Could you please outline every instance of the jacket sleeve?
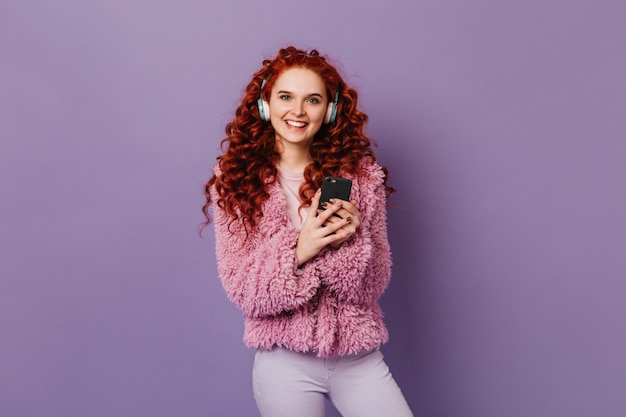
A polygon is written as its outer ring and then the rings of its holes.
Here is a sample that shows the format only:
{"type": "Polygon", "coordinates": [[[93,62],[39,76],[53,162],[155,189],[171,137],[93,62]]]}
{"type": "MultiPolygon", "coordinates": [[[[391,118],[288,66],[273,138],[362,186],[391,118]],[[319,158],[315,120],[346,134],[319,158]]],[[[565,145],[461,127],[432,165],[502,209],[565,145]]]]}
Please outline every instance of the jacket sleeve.
{"type": "Polygon", "coordinates": [[[386,200],[382,169],[377,165],[372,165],[369,170],[369,176],[359,181],[360,193],[357,204],[361,215],[361,224],[356,233],[337,250],[325,249],[317,263],[322,281],[336,296],[339,300],[361,305],[368,305],[377,301],[388,286],[391,275],[391,253],[387,235],[386,200]]]}
{"type": "Polygon", "coordinates": [[[319,273],[313,264],[296,268],[295,247],[299,232],[285,225],[277,228],[269,234],[261,236],[257,233],[251,233],[246,240],[245,231],[239,222],[233,222],[229,228],[230,216],[215,204],[218,196],[214,188],[211,188],[213,213],[216,242],[216,255],[219,276],[228,298],[240,308],[245,316],[252,317],[272,316],[292,310],[309,301],[320,285],[319,273]]]}

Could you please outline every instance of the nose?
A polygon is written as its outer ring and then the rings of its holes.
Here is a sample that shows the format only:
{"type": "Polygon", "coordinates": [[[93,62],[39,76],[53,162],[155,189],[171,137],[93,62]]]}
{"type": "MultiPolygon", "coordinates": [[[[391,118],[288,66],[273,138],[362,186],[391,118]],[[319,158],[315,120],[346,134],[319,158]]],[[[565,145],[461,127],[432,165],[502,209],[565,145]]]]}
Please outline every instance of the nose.
{"type": "Polygon", "coordinates": [[[298,101],[294,101],[293,104],[294,102],[292,109],[291,109],[293,114],[297,116],[301,116],[304,115],[305,112],[303,103],[298,101]]]}

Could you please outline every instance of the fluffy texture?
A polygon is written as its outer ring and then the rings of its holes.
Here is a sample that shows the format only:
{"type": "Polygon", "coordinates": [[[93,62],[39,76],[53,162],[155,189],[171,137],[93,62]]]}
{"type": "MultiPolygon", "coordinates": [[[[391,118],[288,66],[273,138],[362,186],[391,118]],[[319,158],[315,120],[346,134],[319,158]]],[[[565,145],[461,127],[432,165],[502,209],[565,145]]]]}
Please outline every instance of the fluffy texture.
{"type": "MultiPolygon", "coordinates": [[[[232,218],[216,204],[212,205],[215,222],[216,250],[219,276],[227,295],[242,311],[245,323],[244,340],[247,346],[260,349],[270,349],[275,345],[303,352],[313,351],[322,358],[349,354],[376,347],[388,340],[388,332],[383,322],[378,300],[388,285],[391,272],[391,256],[387,235],[384,172],[378,164],[371,162],[362,167],[365,175],[352,177],[353,185],[351,199],[357,200],[357,207],[361,214],[361,224],[356,233],[337,250],[326,248],[299,268],[296,267],[295,248],[299,232],[290,222],[285,207],[286,200],[277,181],[268,184],[269,197],[263,204],[263,214],[258,224],[258,229],[247,236],[240,221],[231,223],[232,218]]],[[[214,201],[218,201],[214,186],[210,191],[214,201]]],[[[216,176],[221,175],[216,165],[214,172],[216,176]]]]}

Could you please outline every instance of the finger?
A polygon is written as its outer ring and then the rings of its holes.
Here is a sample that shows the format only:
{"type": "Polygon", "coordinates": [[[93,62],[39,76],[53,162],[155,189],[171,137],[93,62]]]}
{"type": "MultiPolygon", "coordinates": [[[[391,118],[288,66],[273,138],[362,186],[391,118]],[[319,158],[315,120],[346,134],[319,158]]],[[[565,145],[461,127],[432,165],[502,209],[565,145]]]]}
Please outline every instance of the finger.
{"type": "Polygon", "coordinates": [[[342,219],[345,219],[352,223],[356,222],[358,225],[359,221],[360,212],[359,214],[358,210],[354,209],[350,211],[346,209],[342,208],[334,212],[334,217],[342,219]]]}
{"type": "Polygon", "coordinates": [[[312,198],[311,207],[318,207],[319,203],[319,200],[321,196],[321,189],[317,189],[317,190],[312,198]]]}
{"type": "Polygon", "coordinates": [[[357,208],[356,207],[356,200],[347,201],[338,199],[333,199],[329,200],[333,203],[341,204],[341,208],[347,211],[352,215],[356,215],[359,213],[357,208]]]}
{"type": "Polygon", "coordinates": [[[318,214],[318,212],[317,208],[319,204],[319,200],[321,195],[321,191],[322,190],[318,189],[312,198],[311,205],[307,215],[305,221],[310,221],[313,219],[315,219],[318,214]]]}
{"type": "Polygon", "coordinates": [[[346,219],[343,219],[336,216],[331,216],[322,226],[326,228],[331,226],[335,226],[339,229],[345,228],[346,226],[350,225],[350,220],[346,219]]]}
{"type": "Polygon", "coordinates": [[[319,216],[323,215],[322,219],[324,219],[324,225],[326,225],[328,223],[334,223],[340,220],[341,220],[341,218],[337,216],[331,215],[332,216],[328,216],[325,214],[325,210],[319,210],[318,215],[319,216]]]}
{"type": "Polygon", "coordinates": [[[345,209],[342,208],[334,212],[335,216],[340,218],[343,219],[349,218],[355,216],[351,212],[345,209]]]}
{"type": "Polygon", "coordinates": [[[340,200],[332,198],[328,201],[324,202],[322,202],[321,208],[322,206],[323,210],[328,210],[335,211],[343,207],[342,206],[341,200],[340,200]]]}
{"type": "MultiPolygon", "coordinates": [[[[324,239],[326,239],[330,237],[332,237],[332,241],[342,240],[346,240],[351,234],[350,232],[344,229],[340,228],[334,231],[333,232],[331,228],[324,228],[324,239]]],[[[324,243],[328,245],[329,242],[324,243]]]]}
{"type": "Polygon", "coordinates": [[[346,235],[352,234],[357,229],[349,223],[351,223],[350,218],[342,219],[335,217],[335,218],[324,223],[324,233],[329,234],[336,233],[346,235]]]}

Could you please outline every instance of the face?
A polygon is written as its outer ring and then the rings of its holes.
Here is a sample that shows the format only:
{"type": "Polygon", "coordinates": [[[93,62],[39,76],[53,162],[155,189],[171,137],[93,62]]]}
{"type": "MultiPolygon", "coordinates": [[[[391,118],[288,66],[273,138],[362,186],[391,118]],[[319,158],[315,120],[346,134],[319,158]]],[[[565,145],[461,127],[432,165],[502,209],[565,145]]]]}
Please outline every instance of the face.
{"type": "Polygon", "coordinates": [[[270,121],[276,132],[276,141],[283,146],[291,146],[310,147],[314,136],[322,126],[328,105],[325,85],[322,78],[312,70],[301,68],[292,68],[283,72],[276,80],[272,88],[269,102],[270,114],[270,121]]]}

